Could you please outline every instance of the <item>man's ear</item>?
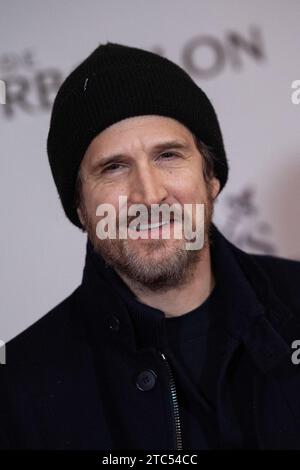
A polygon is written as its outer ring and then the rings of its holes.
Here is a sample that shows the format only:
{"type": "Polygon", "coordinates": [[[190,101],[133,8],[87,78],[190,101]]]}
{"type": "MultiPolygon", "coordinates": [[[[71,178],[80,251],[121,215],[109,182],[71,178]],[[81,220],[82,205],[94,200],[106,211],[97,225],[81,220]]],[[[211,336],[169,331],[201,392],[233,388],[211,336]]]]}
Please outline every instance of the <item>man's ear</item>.
{"type": "Polygon", "coordinates": [[[219,179],[218,179],[215,177],[213,177],[210,182],[211,190],[211,194],[214,200],[216,198],[219,193],[221,186],[219,179]]]}
{"type": "Polygon", "coordinates": [[[85,221],[80,207],[77,207],[77,213],[83,229],[85,230],[85,221]]]}

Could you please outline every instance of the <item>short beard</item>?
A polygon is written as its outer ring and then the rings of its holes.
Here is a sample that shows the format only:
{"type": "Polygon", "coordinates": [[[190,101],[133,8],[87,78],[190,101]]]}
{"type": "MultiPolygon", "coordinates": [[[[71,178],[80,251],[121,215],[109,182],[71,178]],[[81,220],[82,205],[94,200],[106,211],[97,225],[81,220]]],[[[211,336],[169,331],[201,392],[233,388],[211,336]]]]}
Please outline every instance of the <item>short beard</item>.
{"type": "Polygon", "coordinates": [[[207,198],[205,204],[204,242],[201,249],[193,250],[187,250],[184,243],[174,249],[174,246],[168,246],[168,240],[147,240],[147,246],[143,246],[144,253],[143,257],[128,244],[128,240],[110,239],[101,240],[97,237],[95,225],[89,217],[85,207],[81,206],[81,211],[85,221],[85,227],[95,252],[103,258],[106,263],[111,267],[120,275],[128,279],[129,283],[133,283],[136,289],[140,291],[158,292],[163,293],[175,288],[181,288],[190,282],[197,266],[206,255],[209,248],[211,236],[211,230],[214,204],[209,185],[207,185],[207,198]],[[162,250],[166,251],[164,259],[156,259],[155,252],[161,252],[162,250]],[[168,250],[170,253],[168,257],[168,250]]]}

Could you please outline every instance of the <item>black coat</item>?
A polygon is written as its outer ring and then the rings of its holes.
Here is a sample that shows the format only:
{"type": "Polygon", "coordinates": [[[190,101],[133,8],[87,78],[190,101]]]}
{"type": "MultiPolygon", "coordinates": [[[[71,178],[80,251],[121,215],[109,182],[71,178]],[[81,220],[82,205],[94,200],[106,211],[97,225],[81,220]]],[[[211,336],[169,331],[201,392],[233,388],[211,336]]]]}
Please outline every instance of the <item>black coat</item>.
{"type": "MultiPolygon", "coordinates": [[[[6,351],[6,365],[0,365],[0,448],[21,449],[90,449],[101,450],[124,449],[164,450],[176,449],[176,435],[168,372],[155,348],[137,348],[133,326],[125,304],[109,282],[98,273],[87,255],[82,283],[71,295],[33,325],[8,343],[6,351]],[[149,375],[148,370],[154,371],[156,375],[149,375]]],[[[223,311],[228,315],[228,327],[224,332],[226,347],[222,352],[222,368],[218,381],[218,393],[216,405],[218,420],[218,448],[243,448],[247,447],[281,449],[300,448],[300,366],[292,362],[292,342],[300,338],[300,262],[269,256],[247,254],[230,243],[214,226],[213,233],[213,249],[216,257],[222,259],[218,282],[226,283],[229,278],[233,287],[223,311]]]]}

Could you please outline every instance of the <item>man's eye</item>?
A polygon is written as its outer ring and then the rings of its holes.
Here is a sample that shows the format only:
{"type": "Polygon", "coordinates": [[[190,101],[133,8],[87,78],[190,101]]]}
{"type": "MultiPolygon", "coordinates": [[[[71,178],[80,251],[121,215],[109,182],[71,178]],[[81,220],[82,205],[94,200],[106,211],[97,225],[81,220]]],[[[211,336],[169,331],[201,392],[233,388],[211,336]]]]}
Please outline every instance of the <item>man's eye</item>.
{"type": "Polygon", "coordinates": [[[104,166],[103,172],[112,172],[118,170],[121,166],[122,168],[122,165],[118,163],[113,163],[109,165],[105,167],[104,166]]]}
{"type": "Polygon", "coordinates": [[[173,152],[165,152],[161,154],[160,157],[161,158],[169,160],[170,159],[177,157],[177,156],[178,155],[173,152]]]}

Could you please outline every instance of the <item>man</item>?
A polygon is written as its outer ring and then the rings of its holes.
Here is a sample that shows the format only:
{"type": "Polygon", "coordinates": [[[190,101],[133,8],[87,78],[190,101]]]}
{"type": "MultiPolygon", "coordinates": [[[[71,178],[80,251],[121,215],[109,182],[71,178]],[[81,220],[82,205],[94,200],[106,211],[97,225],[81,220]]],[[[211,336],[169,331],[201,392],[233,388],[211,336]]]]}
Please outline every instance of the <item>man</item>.
{"type": "Polygon", "coordinates": [[[7,364],[0,369],[0,441],[2,448],[23,449],[139,449],[150,450],[246,448],[300,448],[300,369],[292,360],[292,343],[300,337],[299,262],[268,256],[247,254],[230,243],[212,222],[214,202],[227,181],[228,165],[218,120],[212,105],[204,93],[179,66],[155,54],[134,48],[109,43],[100,46],[70,74],[59,90],[53,107],[47,148],[53,176],[67,217],[88,234],[86,257],[82,283],[69,297],[7,345],[7,364]],[[203,241],[197,249],[188,249],[179,208],[192,207],[189,216],[195,237],[202,228],[203,241]],[[123,226],[136,237],[105,236],[100,224],[111,207],[116,213],[116,222],[110,233],[123,226]],[[155,224],[150,216],[151,206],[170,207],[174,205],[174,213],[167,220],[165,211],[155,224]],[[138,224],[129,209],[136,206],[146,208],[144,219],[138,224]],[[121,218],[120,197],[126,198],[128,213],[121,218]],[[197,207],[204,207],[203,225],[197,223],[197,207]],[[183,237],[174,237],[178,226],[183,237]]]}

